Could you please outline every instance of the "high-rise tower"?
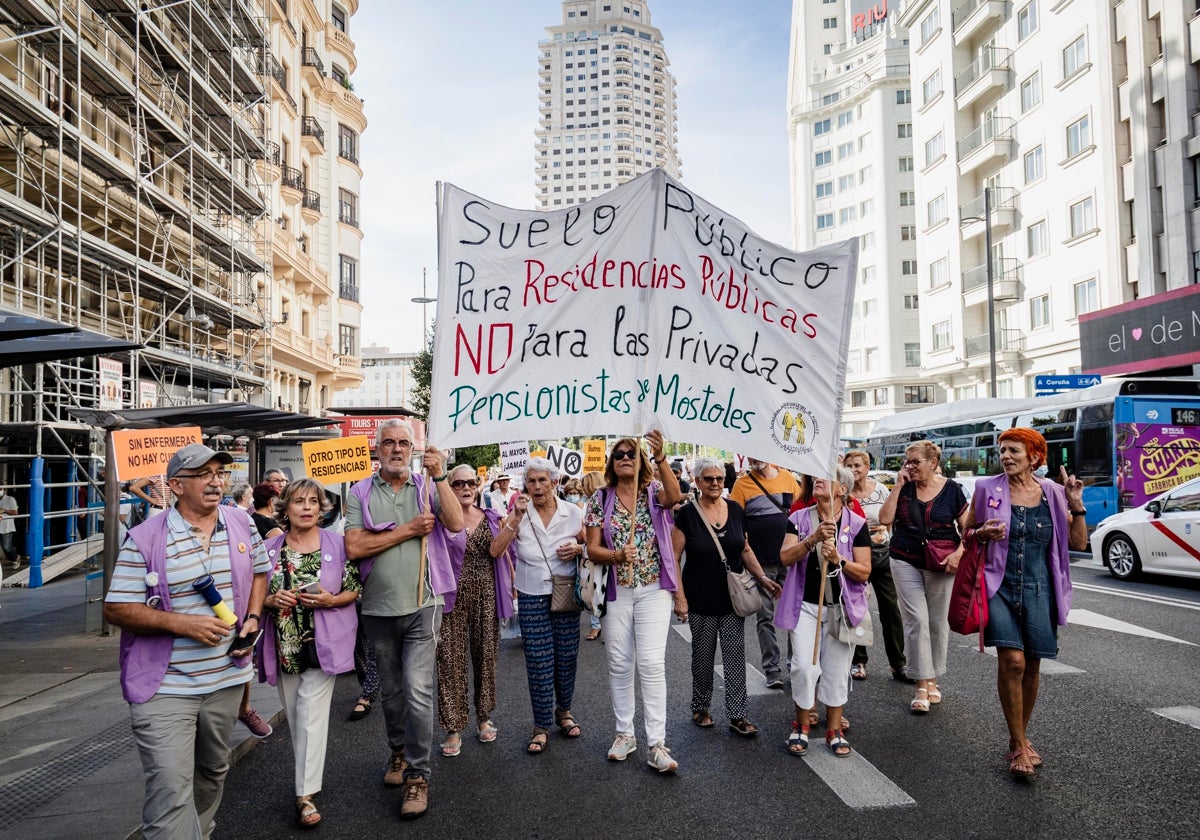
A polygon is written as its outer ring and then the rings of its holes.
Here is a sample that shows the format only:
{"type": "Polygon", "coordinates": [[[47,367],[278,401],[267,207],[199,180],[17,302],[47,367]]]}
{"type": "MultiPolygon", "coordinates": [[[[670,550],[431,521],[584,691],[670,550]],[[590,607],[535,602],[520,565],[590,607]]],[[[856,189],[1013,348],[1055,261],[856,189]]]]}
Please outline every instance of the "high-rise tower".
{"type": "Polygon", "coordinates": [[[540,115],[535,154],[537,207],[542,210],[568,206],[592,198],[657,166],[675,178],[682,177],[675,130],[675,79],[669,71],[661,32],[651,25],[649,5],[641,0],[564,0],[561,24],[546,28],[547,38],[539,43],[538,68],[540,115]]]}

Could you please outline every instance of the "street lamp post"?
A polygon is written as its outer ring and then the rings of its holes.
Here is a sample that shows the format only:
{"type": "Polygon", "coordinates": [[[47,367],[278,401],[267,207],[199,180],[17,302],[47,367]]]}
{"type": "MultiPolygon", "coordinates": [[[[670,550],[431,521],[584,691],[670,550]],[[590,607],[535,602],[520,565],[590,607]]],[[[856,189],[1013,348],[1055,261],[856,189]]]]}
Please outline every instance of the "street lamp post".
{"type": "Polygon", "coordinates": [[[422,296],[412,298],[411,301],[422,305],[423,337],[422,351],[428,346],[428,330],[427,305],[436,302],[436,298],[427,296],[426,279],[426,271],[423,267],[422,276],[422,296]]]}
{"type": "Polygon", "coordinates": [[[997,340],[995,326],[994,269],[991,217],[991,187],[984,186],[984,209],[987,297],[990,378],[989,395],[993,398],[997,398],[997,340]]]}

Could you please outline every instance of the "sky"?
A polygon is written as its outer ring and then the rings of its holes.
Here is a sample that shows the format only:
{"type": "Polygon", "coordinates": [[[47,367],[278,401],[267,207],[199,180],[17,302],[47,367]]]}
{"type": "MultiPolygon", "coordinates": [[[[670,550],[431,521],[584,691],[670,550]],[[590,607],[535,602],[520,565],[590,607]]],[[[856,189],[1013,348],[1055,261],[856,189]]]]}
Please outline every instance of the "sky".
{"type": "MultiPolygon", "coordinates": [[[[538,116],[538,42],[546,37],[545,27],[562,22],[560,0],[363,0],[348,27],[359,60],[351,82],[363,101],[368,125],[361,144],[362,187],[360,218],[364,237],[361,256],[362,346],[377,344],[396,352],[420,350],[423,338],[422,306],[411,302],[412,297],[438,297],[435,184],[442,180],[497,203],[525,210],[534,207],[534,147],[538,116]],[[422,291],[422,270],[427,274],[427,289],[422,291]]],[[[676,80],[678,145],[685,185],[770,240],[790,246],[786,100],[791,0],[649,0],[650,23],[662,31],[665,52],[676,80]]],[[[425,308],[430,322],[435,318],[436,303],[425,308]]]]}

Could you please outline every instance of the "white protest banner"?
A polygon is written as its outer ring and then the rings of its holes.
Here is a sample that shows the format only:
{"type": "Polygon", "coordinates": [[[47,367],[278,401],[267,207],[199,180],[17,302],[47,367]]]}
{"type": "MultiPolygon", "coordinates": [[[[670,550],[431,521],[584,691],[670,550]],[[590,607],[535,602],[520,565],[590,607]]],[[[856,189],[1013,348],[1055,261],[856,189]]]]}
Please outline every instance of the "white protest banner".
{"type": "Polygon", "coordinates": [[[553,445],[548,445],[546,457],[561,473],[570,477],[582,477],[583,454],[579,451],[553,445]]]}
{"type": "Polygon", "coordinates": [[[530,456],[528,442],[527,440],[518,441],[499,444],[501,465],[504,473],[523,473],[530,456]]]}
{"type": "Polygon", "coordinates": [[[657,169],[589,202],[554,212],[519,211],[500,206],[446,184],[441,185],[439,225],[440,278],[429,425],[438,446],[463,446],[505,439],[640,434],[658,427],[668,440],[697,442],[746,453],[813,474],[830,475],[838,448],[846,367],[845,360],[857,266],[857,238],[800,254],[767,241],[657,169]]]}

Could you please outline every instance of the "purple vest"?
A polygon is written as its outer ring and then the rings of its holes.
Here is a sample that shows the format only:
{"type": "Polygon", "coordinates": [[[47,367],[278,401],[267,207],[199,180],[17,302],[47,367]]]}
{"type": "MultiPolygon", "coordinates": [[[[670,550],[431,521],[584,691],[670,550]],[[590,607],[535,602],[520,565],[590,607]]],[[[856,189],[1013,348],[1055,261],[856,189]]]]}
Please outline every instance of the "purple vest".
{"type": "MultiPolygon", "coordinates": [[[[119,655],[123,696],[129,703],[143,703],[152,698],[160,686],[168,668],[175,636],[171,634],[144,635],[122,628],[119,655]]],[[[250,521],[245,516],[225,516],[225,508],[219,508],[219,517],[227,532],[234,607],[240,630],[242,618],[246,613],[253,580],[253,559],[249,552],[251,541],[250,521]]],[[[146,563],[147,572],[156,574],[159,582],[153,587],[148,587],[148,593],[162,599],[158,609],[169,612],[171,608],[165,552],[170,518],[167,510],[128,530],[128,537],[137,547],[146,563]]],[[[233,660],[240,668],[247,663],[249,657],[240,657],[233,660]]]]}
{"type": "MultiPolygon", "coordinates": [[[[427,544],[431,588],[434,595],[443,595],[456,589],[457,584],[445,538],[446,530],[435,527],[428,537],[427,544]]],[[[350,492],[360,503],[363,515],[363,529],[373,532],[392,530],[397,526],[396,522],[374,523],[369,506],[370,495],[374,487],[375,476],[370,476],[352,485],[350,492]]],[[[424,512],[424,477],[419,474],[411,474],[417,496],[418,511],[424,512]]],[[[377,556],[363,558],[358,561],[361,580],[364,588],[377,557],[377,556]]]]}
{"type": "MultiPolygon", "coordinates": [[[[674,523],[672,511],[659,505],[654,491],[657,483],[649,484],[646,490],[654,531],[660,555],[660,585],[662,589],[673,592],[677,590],[676,567],[672,538],[674,523]]],[[[612,523],[612,513],[615,506],[617,495],[614,488],[609,487],[600,489],[604,500],[604,524],[601,531],[602,541],[607,548],[613,551],[614,541],[614,531],[612,523]]],[[[616,600],[617,590],[617,574],[609,574],[606,589],[606,601],[616,600]]]]}
{"type": "MultiPolygon", "coordinates": [[[[340,607],[314,609],[314,636],[322,672],[335,676],[354,669],[353,654],[358,620],[354,602],[340,607]]],[[[336,595],[341,592],[347,560],[343,540],[338,534],[320,529],[321,569],[318,578],[321,588],[336,595]]],[[[276,685],[278,673],[278,662],[276,632],[276,611],[264,610],[264,632],[259,641],[257,663],[259,681],[276,685]]],[[[269,575],[273,575],[279,563],[286,533],[272,538],[265,545],[271,564],[269,575]]]]}
{"type": "MultiPolygon", "coordinates": [[[[493,559],[497,617],[502,620],[512,617],[514,613],[512,591],[513,572],[515,567],[515,556],[514,543],[510,543],[505,552],[493,559]]],[[[447,531],[439,521],[435,526],[435,531],[442,530],[449,554],[454,578],[454,589],[444,595],[444,614],[452,611],[456,603],[465,553],[466,543],[470,533],[465,529],[457,534],[447,531]]],[[[501,527],[501,515],[496,509],[483,509],[484,516],[494,540],[501,527]]]]}
{"type": "MultiPolygon", "coordinates": [[[[1012,509],[1010,485],[1007,475],[1001,474],[977,480],[972,502],[975,523],[979,525],[988,519],[1000,519],[1006,527],[1006,539],[991,542],[986,545],[985,581],[988,598],[996,594],[1003,580],[1009,544],[1007,537],[1012,509]]],[[[1070,576],[1069,517],[1065,493],[1061,486],[1051,481],[1037,478],[1048,501],[1053,529],[1053,536],[1049,546],[1049,565],[1054,586],[1058,626],[1066,626],[1072,599],[1072,588],[1070,576]]]]}
{"type": "MultiPolygon", "coordinates": [[[[776,607],[774,625],[791,631],[798,626],[803,600],[807,563],[811,561],[811,552],[809,557],[804,558],[789,568],[782,589],[782,594],[776,607]]],[[[867,582],[856,581],[843,574],[841,578],[842,604],[847,622],[852,627],[858,627],[867,612],[867,582]]],[[[840,557],[847,561],[853,561],[853,541],[867,521],[855,513],[847,506],[843,506],[839,529],[848,539],[843,543],[839,537],[836,543],[836,550],[840,557]]],[[[805,540],[810,533],[813,519],[810,508],[805,508],[792,513],[789,518],[797,529],[800,540],[805,540]]]]}

